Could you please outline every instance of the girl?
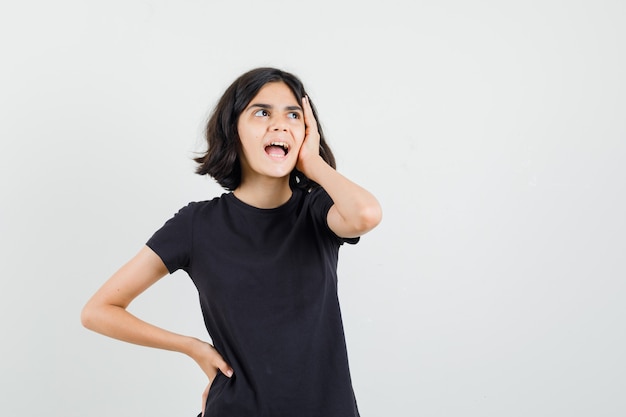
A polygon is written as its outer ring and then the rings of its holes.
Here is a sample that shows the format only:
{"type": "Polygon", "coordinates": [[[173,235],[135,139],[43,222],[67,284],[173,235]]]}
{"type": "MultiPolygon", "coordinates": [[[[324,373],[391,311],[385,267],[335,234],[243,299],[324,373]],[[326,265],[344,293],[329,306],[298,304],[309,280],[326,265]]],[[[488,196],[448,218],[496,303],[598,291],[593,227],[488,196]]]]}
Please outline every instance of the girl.
{"type": "Polygon", "coordinates": [[[352,386],[337,292],[337,265],[339,248],[344,242],[356,243],[360,236],[374,228],[381,220],[381,207],[374,196],[336,171],[334,157],[326,142],[314,108],[300,80],[292,74],[273,68],[257,68],[242,75],[227,89],[211,115],[206,131],[208,150],[198,159],[197,173],[210,175],[229,192],[207,201],[190,203],[164,224],[138,253],[103,285],[84,306],[81,317],[84,326],[99,333],[135,344],[181,352],[191,357],[208,377],[209,384],[202,395],[202,415],[208,417],[294,417],[353,417],[359,415],[352,386]],[[193,337],[176,334],[142,321],[125,310],[131,301],[163,276],[179,269],[186,270],[198,290],[203,317],[213,345],[193,337]]]}

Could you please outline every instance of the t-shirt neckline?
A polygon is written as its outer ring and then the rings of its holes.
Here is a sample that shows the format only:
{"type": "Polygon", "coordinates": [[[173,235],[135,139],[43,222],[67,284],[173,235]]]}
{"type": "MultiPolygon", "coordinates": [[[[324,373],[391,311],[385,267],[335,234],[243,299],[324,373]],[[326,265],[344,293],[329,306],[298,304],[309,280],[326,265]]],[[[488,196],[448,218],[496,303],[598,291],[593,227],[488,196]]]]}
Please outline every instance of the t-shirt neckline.
{"type": "Polygon", "coordinates": [[[233,192],[230,192],[224,195],[228,200],[236,206],[244,209],[251,212],[261,214],[271,214],[280,213],[284,211],[288,210],[296,203],[298,190],[292,190],[290,198],[286,202],[281,205],[274,208],[259,208],[246,203],[235,196],[233,192]]]}

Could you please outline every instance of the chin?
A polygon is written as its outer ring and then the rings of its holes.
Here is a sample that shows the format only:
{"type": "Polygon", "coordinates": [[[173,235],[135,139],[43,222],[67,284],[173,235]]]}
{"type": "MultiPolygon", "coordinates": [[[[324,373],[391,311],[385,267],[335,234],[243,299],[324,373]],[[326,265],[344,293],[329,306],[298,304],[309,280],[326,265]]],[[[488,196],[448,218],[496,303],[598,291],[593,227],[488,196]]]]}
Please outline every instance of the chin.
{"type": "Polygon", "coordinates": [[[281,167],[281,169],[269,170],[267,171],[267,175],[278,179],[281,178],[289,177],[294,170],[295,168],[295,163],[294,166],[290,167],[281,167]]]}

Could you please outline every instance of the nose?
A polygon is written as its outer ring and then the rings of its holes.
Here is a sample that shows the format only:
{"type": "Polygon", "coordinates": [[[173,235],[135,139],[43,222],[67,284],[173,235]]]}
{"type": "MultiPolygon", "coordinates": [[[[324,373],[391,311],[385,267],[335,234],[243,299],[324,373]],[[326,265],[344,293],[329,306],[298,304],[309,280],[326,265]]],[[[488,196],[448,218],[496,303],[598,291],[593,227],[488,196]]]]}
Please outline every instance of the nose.
{"type": "Polygon", "coordinates": [[[287,126],[286,121],[281,118],[277,117],[271,119],[270,129],[273,131],[285,131],[287,130],[287,126]]]}

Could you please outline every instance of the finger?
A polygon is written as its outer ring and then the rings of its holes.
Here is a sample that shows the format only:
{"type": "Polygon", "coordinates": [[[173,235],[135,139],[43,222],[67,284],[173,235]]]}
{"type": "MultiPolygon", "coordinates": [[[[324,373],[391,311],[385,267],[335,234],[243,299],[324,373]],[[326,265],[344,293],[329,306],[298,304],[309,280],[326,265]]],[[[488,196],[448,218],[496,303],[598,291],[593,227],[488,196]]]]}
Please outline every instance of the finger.
{"type": "Polygon", "coordinates": [[[226,365],[224,366],[219,368],[222,373],[229,378],[233,376],[234,371],[233,370],[230,366],[226,365]]]}
{"type": "Polygon", "coordinates": [[[220,357],[217,364],[216,365],[219,370],[225,375],[230,378],[233,374],[234,372],[232,368],[220,356],[220,357]]]}
{"type": "MultiPolygon", "coordinates": [[[[225,375],[230,378],[234,372],[231,366],[226,362],[218,351],[212,345],[208,344],[210,348],[211,352],[211,356],[210,363],[216,374],[218,369],[225,375]]],[[[215,374],[207,374],[211,380],[215,378],[215,374]]]]}
{"type": "Polygon", "coordinates": [[[306,128],[312,130],[317,131],[317,124],[315,119],[310,101],[308,96],[304,96],[302,100],[303,104],[304,118],[306,128]]]}

